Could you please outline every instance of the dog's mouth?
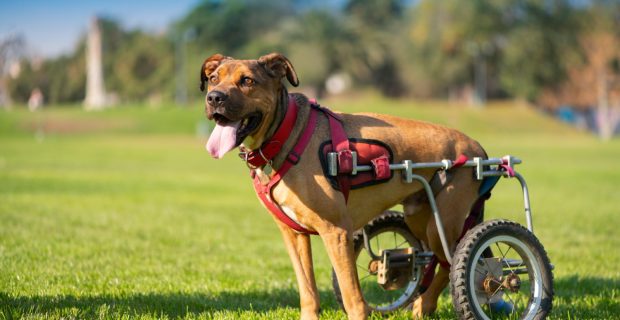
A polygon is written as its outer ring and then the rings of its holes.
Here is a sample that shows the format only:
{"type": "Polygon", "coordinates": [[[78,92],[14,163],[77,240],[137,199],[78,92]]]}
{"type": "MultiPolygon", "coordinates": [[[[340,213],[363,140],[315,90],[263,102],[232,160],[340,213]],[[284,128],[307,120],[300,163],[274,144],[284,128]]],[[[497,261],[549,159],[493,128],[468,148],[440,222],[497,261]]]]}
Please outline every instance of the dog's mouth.
{"type": "Polygon", "coordinates": [[[216,158],[220,158],[226,153],[232,149],[240,145],[246,137],[253,133],[259,126],[263,117],[261,113],[257,111],[249,114],[239,120],[233,120],[220,113],[214,113],[213,116],[216,126],[212,132],[206,146],[211,155],[216,158]]]}
{"type": "Polygon", "coordinates": [[[225,126],[230,125],[234,125],[238,122],[239,126],[236,131],[236,145],[241,144],[246,137],[255,131],[258,127],[262,119],[262,114],[258,111],[249,114],[241,120],[234,121],[219,113],[214,113],[213,118],[217,125],[225,126]]]}

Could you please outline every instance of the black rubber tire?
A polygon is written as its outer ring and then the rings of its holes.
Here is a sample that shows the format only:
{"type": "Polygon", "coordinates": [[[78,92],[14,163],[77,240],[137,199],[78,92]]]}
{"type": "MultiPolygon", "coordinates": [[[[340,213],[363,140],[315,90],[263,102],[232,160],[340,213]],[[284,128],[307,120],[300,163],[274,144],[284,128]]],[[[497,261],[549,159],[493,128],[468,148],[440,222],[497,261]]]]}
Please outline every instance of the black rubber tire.
{"type": "MultiPolygon", "coordinates": [[[[540,282],[542,286],[540,303],[535,312],[530,315],[530,319],[544,319],[552,309],[553,291],[553,277],[551,264],[544,248],[535,235],[522,226],[514,222],[499,219],[484,222],[469,230],[456,248],[450,273],[450,288],[454,307],[459,319],[486,319],[479,312],[480,308],[475,308],[476,299],[471,295],[475,294],[475,288],[471,288],[468,281],[471,273],[475,271],[474,259],[478,251],[485,242],[499,236],[507,236],[515,238],[524,244],[536,258],[530,263],[536,263],[540,269],[540,282]]],[[[531,295],[527,303],[528,308],[532,305],[531,295]]],[[[516,315],[521,319],[526,315],[516,315]]],[[[486,252],[482,252],[481,256],[486,256],[486,252]]]]}
{"type": "MultiPolygon", "coordinates": [[[[397,230],[403,234],[407,234],[410,239],[415,239],[417,245],[421,248],[422,244],[411,232],[405,222],[403,213],[401,212],[388,210],[367,224],[367,231],[370,238],[379,234],[384,231],[390,231],[397,230]]],[[[337,301],[341,308],[345,311],[341,293],[335,272],[332,268],[332,284],[334,293],[337,301]]],[[[359,251],[364,250],[364,244],[362,232],[360,230],[354,234],[354,249],[356,260],[359,255],[359,251]]],[[[401,308],[411,304],[413,300],[417,295],[418,288],[407,301],[401,308]]]]}

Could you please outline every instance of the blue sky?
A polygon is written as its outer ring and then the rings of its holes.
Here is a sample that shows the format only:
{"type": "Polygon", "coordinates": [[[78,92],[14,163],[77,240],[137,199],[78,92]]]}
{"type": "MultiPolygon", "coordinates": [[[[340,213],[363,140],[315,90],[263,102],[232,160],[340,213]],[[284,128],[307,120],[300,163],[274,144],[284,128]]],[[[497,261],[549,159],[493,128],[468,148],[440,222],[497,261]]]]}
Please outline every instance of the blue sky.
{"type": "Polygon", "coordinates": [[[182,16],[200,1],[198,0],[152,0],[148,1],[142,0],[27,0],[0,0],[0,40],[12,34],[20,34],[24,36],[28,46],[35,54],[48,57],[70,52],[75,46],[80,35],[85,32],[91,17],[96,14],[114,17],[120,21],[124,27],[133,28],[139,27],[151,31],[163,31],[170,22],[182,16]]]}

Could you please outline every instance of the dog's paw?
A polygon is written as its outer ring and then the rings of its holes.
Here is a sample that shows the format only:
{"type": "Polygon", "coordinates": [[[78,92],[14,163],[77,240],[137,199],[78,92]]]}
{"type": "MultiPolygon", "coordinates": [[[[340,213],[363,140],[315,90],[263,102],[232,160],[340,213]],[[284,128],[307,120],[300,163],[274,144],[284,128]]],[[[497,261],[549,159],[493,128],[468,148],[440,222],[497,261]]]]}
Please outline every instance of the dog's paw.
{"type": "Polygon", "coordinates": [[[428,301],[430,299],[424,299],[421,297],[419,297],[414,301],[412,311],[413,319],[421,319],[422,317],[427,316],[431,314],[435,311],[437,307],[436,303],[432,303],[428,301]]]}
{"type": "Polygon", "coordinates": [[[301,320],[317,320],[319,319],[318,312],[312,311],[302,311],[300,317],[301,320]]]}

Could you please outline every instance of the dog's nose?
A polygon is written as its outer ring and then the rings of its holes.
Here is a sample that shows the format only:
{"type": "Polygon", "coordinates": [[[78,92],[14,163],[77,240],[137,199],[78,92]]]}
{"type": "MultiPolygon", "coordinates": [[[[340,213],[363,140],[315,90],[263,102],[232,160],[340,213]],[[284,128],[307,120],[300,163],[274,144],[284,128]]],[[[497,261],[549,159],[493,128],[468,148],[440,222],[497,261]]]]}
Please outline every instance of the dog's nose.
{"type": "Polygon", "coordinates": [[[226,94],[220,91],[212,91],[207,94],[207,102],[212,106],[218,106],[222,104],[228,97],[226,94]]]}

